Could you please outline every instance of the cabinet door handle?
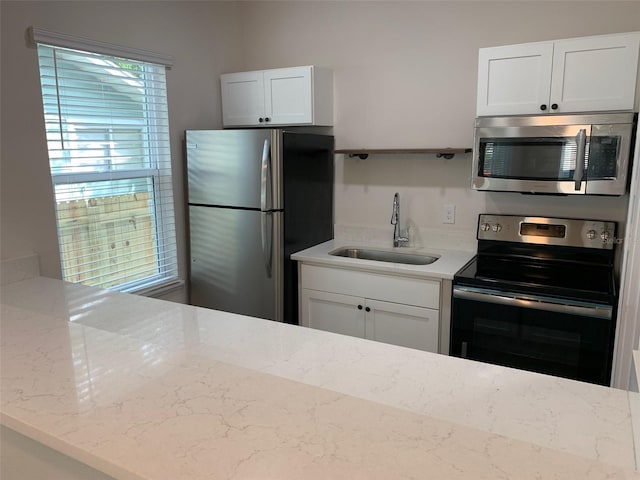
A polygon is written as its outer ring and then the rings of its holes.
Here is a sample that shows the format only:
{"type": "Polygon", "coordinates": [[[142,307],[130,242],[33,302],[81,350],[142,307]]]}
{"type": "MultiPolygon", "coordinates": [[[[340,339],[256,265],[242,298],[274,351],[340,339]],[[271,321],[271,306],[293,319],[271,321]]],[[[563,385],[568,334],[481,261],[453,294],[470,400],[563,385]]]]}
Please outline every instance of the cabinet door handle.
{"type": "Polygon", "coordinates": [[[547,105],[546,104],[542,104],[541,106],[540,104],[540,110],[544,111],[545,110],[547,109],[547,105]]]}
{"type": "Polygon", "coordinates": [[[553,110],[557,110],[558,108],[558,104],[555,103],[551,105],[551,109],[553,110]]]}
{"type": "Polygon", "coordinates": [[[264,120],[261,116],[259,119],[260,124],[261,123],[265,121],[264,120]]]}
{"type": "Polygon", "coordinates": [[[362,310],[363,308],[363,306],[361,305],[357,305],[358,310],[362,310]]]}
{"type": "Polygon", "coordinates": [[[265,122],[269,122],[270,120],[270,118],[269,117],[265,117],[265,122]]]}
{"type": "Polygon", "coordinates": [[[366,307],[365,310],[366,312],[370,312],[371,311],[370,307],[366,307]]]}

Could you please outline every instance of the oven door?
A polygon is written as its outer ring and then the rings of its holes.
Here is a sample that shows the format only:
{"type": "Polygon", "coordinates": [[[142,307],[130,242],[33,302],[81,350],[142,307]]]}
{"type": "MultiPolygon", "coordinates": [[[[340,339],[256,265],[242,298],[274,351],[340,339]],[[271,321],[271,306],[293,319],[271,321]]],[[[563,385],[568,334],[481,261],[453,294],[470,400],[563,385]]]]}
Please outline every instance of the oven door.
{"type": "Polygon", "coordinates": [[[516,294],[488,289],[455,285],[453,290],[451,338],[450,355],[594,383],[608,385],[610,381],[613,331],[613,306],[560,300],[554,298],[516,294]]]}

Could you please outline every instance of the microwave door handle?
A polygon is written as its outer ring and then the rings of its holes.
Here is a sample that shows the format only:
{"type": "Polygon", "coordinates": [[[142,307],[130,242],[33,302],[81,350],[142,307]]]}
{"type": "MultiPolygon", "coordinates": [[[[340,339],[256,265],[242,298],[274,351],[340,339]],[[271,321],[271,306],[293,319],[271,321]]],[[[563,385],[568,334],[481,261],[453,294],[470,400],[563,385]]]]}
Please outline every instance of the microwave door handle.
{"type": "Polygon", "coordinates": [[[581,188],[581,184],[583,179],[584,173],[584,169],[586,158],[586,129],[580,129],[576,137],[577,150],[576,151],[576,166],[574,171],[574,175],[573,179],[575,183],[574,191],[579,191],[581,188]]]}

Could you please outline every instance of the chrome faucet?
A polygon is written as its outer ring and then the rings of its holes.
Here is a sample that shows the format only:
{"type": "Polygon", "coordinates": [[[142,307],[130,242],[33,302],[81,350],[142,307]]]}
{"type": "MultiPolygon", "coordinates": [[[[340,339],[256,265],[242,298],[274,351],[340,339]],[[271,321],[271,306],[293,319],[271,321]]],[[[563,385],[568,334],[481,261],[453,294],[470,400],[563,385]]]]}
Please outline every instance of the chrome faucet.
{"type": "Polygon", "coordinates": [[[399,194],[396,192],[393,199],[393,210],[390,224],[394,225],[393,240],[393,246],[396,247],[407,245],[409,241],[408,227],[404,234],[407,236],[401,236],[400,227],[400,211],[399,194]]]}

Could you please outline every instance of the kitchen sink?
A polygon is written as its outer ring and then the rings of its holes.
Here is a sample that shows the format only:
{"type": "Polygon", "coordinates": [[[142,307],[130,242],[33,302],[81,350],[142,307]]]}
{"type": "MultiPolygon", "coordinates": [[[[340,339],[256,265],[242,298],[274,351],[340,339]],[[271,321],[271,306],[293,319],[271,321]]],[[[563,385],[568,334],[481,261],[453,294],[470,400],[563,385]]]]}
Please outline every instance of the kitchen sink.
{"type": "Polygon", "coordinates": [[[431,255],[415,253],[409,253],[386,250],[367,248],[362,248],[344,247],[329,252],[330,255],[343,257],[377,261],[394,263],[398,263],[416,265],[427,265],[435,262],[440,257],[431,255]]]}

